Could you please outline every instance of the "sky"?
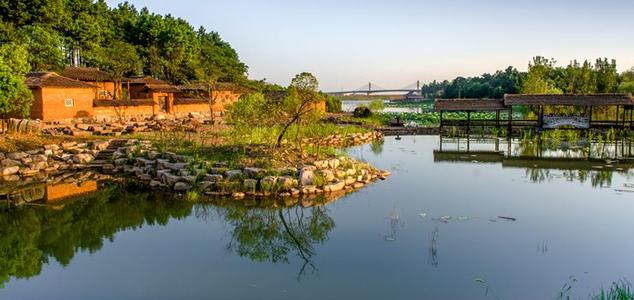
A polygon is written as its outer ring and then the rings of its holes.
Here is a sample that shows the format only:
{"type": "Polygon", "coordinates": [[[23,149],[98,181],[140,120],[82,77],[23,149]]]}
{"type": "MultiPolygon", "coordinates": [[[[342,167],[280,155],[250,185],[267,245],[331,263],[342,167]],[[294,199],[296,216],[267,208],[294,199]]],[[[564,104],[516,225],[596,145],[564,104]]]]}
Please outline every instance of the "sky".
{"type": "MultiPolygon", "coordinates": [[[[186,20],[195,27],[201,26],[217,32],[237,50],[241,60],[249,66],[249,78],[287,85],[295,74],[306,71],[316,75],[323,91],[338,91],[358,88],[370,82],[383,88],[400,88],[408,86],[419,80],[423,82],[450,79],[460,76],[475,76],[512,66],[525,71],[532,57],[538,55],[556,59],[559,65],[565,65],[572,59],[593,61],[599,57],[615,58],[620,71],[634,67],[634,0],[481,0],[385,0],[381,1],[323,0],[302,1],[296,0],[128,0],[138,8],[147,7],[153,12],[172,15],[186,20]]],[[[107,0],[109,5],[114,6],[123,1],[107,0]]]]}

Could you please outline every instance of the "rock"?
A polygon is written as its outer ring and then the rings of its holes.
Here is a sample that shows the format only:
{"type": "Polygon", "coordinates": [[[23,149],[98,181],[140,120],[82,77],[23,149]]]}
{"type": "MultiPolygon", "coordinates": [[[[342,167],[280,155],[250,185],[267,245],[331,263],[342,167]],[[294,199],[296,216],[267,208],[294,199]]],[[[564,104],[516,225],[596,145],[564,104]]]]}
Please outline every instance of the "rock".
{"type": "Polygon", "coordinates": [[[38,172],[39,174],[39,170],[35,170],[28,168],[21,168],[19,171],[20,175],[24,177],[28,177],[36,175],[38,172]]]}
{"type": "Polygon", "coordinates": [[[109,171],[114,169],[116,167],[112,164],[107,163],[102,165],[102,169],[105,170],[109,171]]]}
{"type": "Polygon", "coordinates": [[[164,175],[163,173],[162,179],[163,183],[170,187],[175,185],[180,179],[180,177],[172,174],[166,173],[164,175]]]}
{"type": "Polygon", "coordinates": [[[37,171],[45,169],[49,167],[47,162],[45,161],[38,161],[40,162],[35,162],[29,165],[30,169],[37,170],[37,171]]]}
{"type": "Polygon", "coordinates": [[[176,182],[173,187],[174,191],[180,192],[189,190],[191,188],[187,183],[183,182],[176,182]]]}
{"type": "Polygon", "coordinates": [[[277,182],[281,189],[285,191],[289,190],[295,186],[297,185],[297,183],[295,179],[289,176],[280,176],[282,177],[278,177],[277,182]]]}
{"type": "Polygon", "coordinates": [[[198,188],[202,191],[207,191],[211,190],[212,185],[213,187],[214,182],[208,181],[201,181],[200,183],[199,181],[198,188]]]}
{"type": "Polygon", "coordinates": [[[332,169],[337,169],[339,167],[340,163],[339,159],[335,159],[337,158],[328,160],[328,166],[332,169]]]}
{"type": "Polygon", "coordinates": [[[245,196],[245,194],[241,192],[235,192],[231,194],[234,199],[243,199],[245,196]]]}
{"type": "Polygon", "coordinates": [[[316,192],[316,187],[312,185],[306,185],[308,186],[303,186],[301,189],[301,194],[312,194],[316,192]]]}
{"type": "Polygon", "coordinates": [[[365,184],[361,182],[355,182],[353,185],[354,190],[355,189],[359,189],[362,188],[365,184]]]}
{"type": "Polygon", "coordinates": [[[17,160],[21,160],[24,158],[28,157],[28,154],[24,152],[14,152],[6,154],[6,156],[8,159],[17,160]]]}
{"type": "Polygon", "coordinates": [[[204,177],[204,181],[208,181],[214,183],[215,183],[219,182],[223,180],[223,176],[218,174],[208,174],[204,177]]]}
{"type": "Polygon", "coordinates": [[[226,175],[228,179],[231,179],[243,175],[242,170],[236,169],[232,170],[226,171],[226,175]]]}
{"type": "Polygon", "coordinates": [[[328,168],[328,161],[322,160],[320,161],[315,161],[314,164],[318,169],[323,169],[328,168]]]}
{"type": "Polygon", "coordinates": [[[299,181],[300,185],[305,186],[312,185],[315,178],[315,176],[314,171],[308,168],[302,168],[301,172],[300,170],[299,181]]]}
{"type": "Polygon", "coordinates": [[[48,160],[48,156],[43,154],[37,154],[32,156],[31,157],[34,163],[35,162],[47,162],[48,160]]]}
{"type": "Polygon", "coordinates": [[[188,164],[186,163],[172,163],[167,166],[168,168],[169,169],[173,171],[180,171],[182,169],[186,169],[188,164]]]}
{"type": "Polygon", "coordinates": [[[345,171],[347,176],[353,176],[357,173],[355,169],[353,168],[349,168],[351,169],[348,169],[345,171]]]}
{"type": "Polygon", "coordinates": [[[332,170],[327,169],[323,169],[325,170],[322,170],[322,175],[324,178],[326,182],[330,182],[334,180],[335,178],[335,176],[332,170]]]}
{"type": "Polygon", "coordinates": [[[94,141],[91,148],[94,150],[102,151],[107,149],[109,145],[109,142],[105,141],[94,141]]]}
{"type": "Polygon", "coordinates": [[[45,145],[43,146],[45,150],[56,151],[60,149],[60,146],[55,144],[51,144],[49,145],[45,145]]]}
{"type": "Polygon", "coordinates": [[[155,160],[160,154],[159,152],[155,151],[151,150],[153,151],[148,151],[147,157],[151,160],[155,160]]]}
{"type": "Polygon", "coordinates": [[[193,184],[196,180],[196,176],[190,175],[183,175],[185,176],[181,176],[181,179],[188,183],[193,184]]]}
{"type": "Polygon", "coordinates": [[[244,190],[247,192],[255,192],[257,188],[258,180],[254,179],[245,179],[243,183],[244,190]]]}
{"type": "Polygon", "coordinates": [[[159,181],[155,180],[151,180],[149,184],[151,188],[157,188],[162,186],[163,184],[159,181]]]}
{"type": "Polygon", "coordinates": [[[89,154],[75,154],[73,157],[73,162],[80,164],[86,164],[93,160],[93,156],[89,154]]]}
{"type": "Polygon", "coordinates": [[[323,190],[326,192],[334,192],[338,191],[343,190],[346,184],[345,181],[341,180],[339,180],[333,183],[329,184],[328,184],[323,187],[323,190]]]}
{"type": "Polygon", "coordinates": [[[136,157],[135,160],[136,164],[140,166],[152,166],[156,164],[156,162],[157,161],[153,160],[146,159],[142,157],[136,157]]]}
{"type": "Polygon", "coordinates": [[[299,189],[293,188],[290,191],[290,192],[292,196],[296,196],[300,194],[301,191],[299,189]]]}
{"type": "Polygon", "coordinates": [[[274,190],[276,186],[278,177],[274,176],[266,176],[260,180],[260,187],[263,192],[270,192],[274,190]]]}
{"type": "Polygon", "coordinates": [[[244,172],[247,176],[252,177],[257,177],[260,175],[265,173],[267,171],[264,169],[252,167],[245,167],[244,170],[244,172]]]}
{"type": "Polygon", "coordinates": [[[77,144],[77,142],[72,141],[70,142],[66,142],[61,144],[62,149],[67,150],[68,150],[75,147],[77,144]]]}
{"type": "Polygon", "coordinates": [[[278,196],[284,198],[289,197],[292,195],[288,192],[283,192],[279,194],[278,195],[278,196]]]}
{"type": "Polygon", "coordinates": [[[114,160],[114,164],[117,166],[122,166],[126,164],[127,164],[128,159],[126,158],[119,158],[114,160]]]}
{"type": "Polygon", "coordinates": [[[349,178],[348,176],[345,180],[345,185],[350,185],[354,184],[357,180],[354,178],[349,176],[349,178]]]}
{"type": "Polygon", "coordinates": [[[14,166],[9,166],[0,168],[0,175],[2,176],[6,176],[13,175],[19,172],[20,171],[20,167],[16,165],[14,166]]]}
{"type": "Polygon", "coordinates": [[[20,162],[8,158],[1,160],[1,165],[2,167],[6,167],[19,166],[20,164],[20,162]]]}

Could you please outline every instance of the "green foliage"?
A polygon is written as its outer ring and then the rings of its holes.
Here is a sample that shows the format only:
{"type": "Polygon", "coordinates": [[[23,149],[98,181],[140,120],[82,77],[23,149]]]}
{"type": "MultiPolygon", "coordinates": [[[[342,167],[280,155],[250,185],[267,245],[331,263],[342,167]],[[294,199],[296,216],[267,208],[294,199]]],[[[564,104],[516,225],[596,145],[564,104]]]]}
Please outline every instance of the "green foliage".
{"type": "Polygon", "coordinates": [[[318,81],[316,77],[312,74],[308,72],[303,72],[296,75],[291,81],[290,86],[302,91],[307,91],[316,92],[318,89],[318,81]]]}
{"type": "Polygon", "coordinates": [[[321,95],[324,96],[326,100],[326,108],[327,112],[335,113],[337,112],[341,112],[342,110],[342,102],[339,98],[329,95],[325,94],[321,95]]]}
{"type": "Polygon", "coordinates": [[[619,84],[618,89],[617,89],[619,93],[630,93],[634,94],[634,81],[630,81],[626,82],[621,82],[623,83],[619,84]]]}
{"type": "Polygon", "coordinates": [[[370,102],[369,107],[370,110],[375,113],[380,111],[384,109],[385,105],[383,100],[379,99],[375,99],[370,102]]]}
{"type": "Polygon", "coordinates": [[[428,98],[434,98],[438,97],[447,98],[501,98],[506,93],[517,93],[524,75],[511,66],[506,69],[498,71],[493,74],[486,73],[478,77],[465,78],[463,77],[458,77],[451,81],[444,81],[440,82],[434,81],[424,85],[421,88],[422,93],[428,98]]]}
{"type": "Polygon", "coordinates": [[[87,66],[103,68],[109,70],[117,75],[121,73],[135,73],[140,69],[144,73],[175,83],[182,83],[190,81],[205,81],[211,72],[220,81],[237,81],[246,80],[247,67],[240,61],[236,52],[228,43],[224,42],[216,32],[209,32],[202,28],[196,30],[185,20],[168,15],[164,16],[152,13],[146,8],[138,10],[126,1],[111,9],[103,0],[96,1],[74,0],[33,1],[21,0],[0,0],[0,28],[3,33],[0,42],[5,43],[12,42],[25,46],[29,52],[28,61],[34,70],[57,70],[72,62],[87,66]]]}
{"type": "Polygon", "coordinates": [[[32,100],[32,94],[24,82],[24,76],[29,71],[30,67],[27,60],[27,52],[22,46],[11,43],[0,46],[0,113],[2,118],[6,115],[14,115],[25,116],[28,114],[32,100]]]}

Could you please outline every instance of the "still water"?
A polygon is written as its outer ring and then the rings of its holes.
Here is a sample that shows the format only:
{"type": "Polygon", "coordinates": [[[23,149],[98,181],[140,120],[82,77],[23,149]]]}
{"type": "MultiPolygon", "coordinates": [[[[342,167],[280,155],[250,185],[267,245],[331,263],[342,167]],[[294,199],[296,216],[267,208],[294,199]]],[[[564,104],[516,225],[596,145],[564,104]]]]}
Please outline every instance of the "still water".
{"type": "MultiPolygon", "coordinates": [[[[391,106],[382,108],[381,112],[388,113],[420,113],[424,112],[422,107],[391,106]]],[[[369,106],[372,101],[368,100],[346,100],[342,102],[342,112],[353,112],[357,107],[362,106],[369,106]]],[[[384,103],[388,103],[390,101],[384,101],[384,103]]]]}
{"type": "Polygon", "coordinates": [[[138,187],[104,186],[100,192],[53,207],[23,206],[0,212],[0,281],[4,282],[0,299],[548,299],[556,298],[566,283],[572,286],[567,295],[583,299],[614,281],[634,277],[634,239],[629,237],[634,230],[634,168],[631,144],[548,144],[498,140],[455,140],[431,136],[387,137],[384,143],[351,148],[349,154],[391,171],[393,176],[340,199],[313,200],[308,203],[287,206],[278,202],[251,202],[221,201],[211,204],[194,204],[153,193],[143,193],[138,187]]]}

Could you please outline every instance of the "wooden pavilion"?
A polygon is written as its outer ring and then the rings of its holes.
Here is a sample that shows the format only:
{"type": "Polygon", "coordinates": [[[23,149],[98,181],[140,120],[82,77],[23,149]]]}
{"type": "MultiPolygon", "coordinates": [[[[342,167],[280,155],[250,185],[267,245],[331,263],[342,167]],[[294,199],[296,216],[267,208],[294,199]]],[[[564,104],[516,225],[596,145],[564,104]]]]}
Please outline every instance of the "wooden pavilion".
{"type": "Polygon", "coordinates": [[[578,129],[601,128],[627,128],[634,129],[634,100],[631,94],[614,94],[560,95],[505,94],[504,99],[436,99],[434,109],[440,113],[440,127],[449,126],[466,127],[468,131],[472,126],[489,127],[498,127],[506,125],[510,132],[513,127],[534,127],[540,129],[553,129],[563,127],[568,127],[578,129]],[[529,120],[525,119],[513,120],[512,110],[514,106],[526,106],[534,108],[537,112],[537,120],[529,120]],[[545,107],[576,107],[579,114],[573,115],[545,114],[545,107]],[[593,109],[598,107],[615,111],[609,119],[593,119],[593,109]],[[495,119],[471,119],[471,112],[495,112],[495,119]],[[467,119],[445,119],[442,112],[467,112],[467,119]],[[500,112],[507,112],[505,120],[500,118],[500,112]]]}

